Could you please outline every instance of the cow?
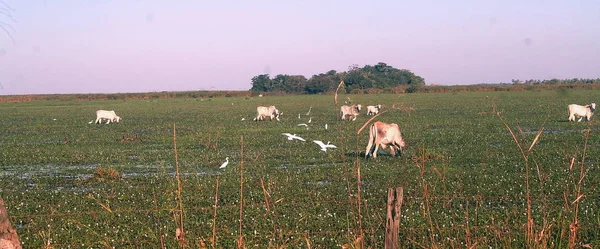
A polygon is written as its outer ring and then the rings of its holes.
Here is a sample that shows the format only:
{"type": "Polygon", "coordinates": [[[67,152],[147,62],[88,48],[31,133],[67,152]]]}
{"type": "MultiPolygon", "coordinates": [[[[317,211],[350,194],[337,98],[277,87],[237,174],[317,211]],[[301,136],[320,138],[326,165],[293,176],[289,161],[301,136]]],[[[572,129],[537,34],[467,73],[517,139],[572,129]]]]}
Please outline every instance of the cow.
{"type": "Polygon", "coordinates": [[[356,120],[356,119],[359,114],[360,109],[361,111],[361,106],[360,104],[358,105],[353,105],[349,106],[345,105],[341,106],[340,110],[342,115],[341,118],[342,120],[346,120],[346,116],[353,116],[355,117],[351,120],[353,121],[356,120]]]}
{"type": "Polygon", "coordinates": [[[594,113],[596,107],[596,103],[592,103],[585,106],[583,106],[575,104],[568,105],[569,116],[568,120],[571,121],[575,121],[576,117],[580,117],[579,118],[578,122],[580,122],[584,116],[585,118],[586,116],[586,121],[590,121],[591,118],[594,113]]]}
{"type": "Polygon", "coordinates": [[[367,115],[374,115],[378,114],[382,107],[382,106],[383,105],[379,104],[375,106],[367,106],[367,115]]]}
{"type": "Polygon", "coordinates": [[[264,120],[265,117],[270,117],[270,120],[273,120],[273,118],[276,118],[278,122],[279,120],[280,122],[279,117],[280,113],[278,109],[274,106],[264,107],[266,106],[258,106],[257,109],[257,116],[258,117],[254,118],[254,121],[264,120]]]}
{"type": "Polygon", "coordinates": [[[398,125],[394,123],[390,124],[378,121],[370,125],[369,142],[366,148],[365,159],[370,155],[374,158],[378,157],[377,156],[377,152],[380,146],[384,149],[390,145],[391,155],[394,156],[398,153],[398,156],[401,156],[403,146],[406,147],[406,143],[403,138],[398,125]]]}
{"type": "MultiPolygon", "coordinates": [[[[102,122],[102,120],[107,120],[106,124],[108,124],[112,121],[113,122],[120,122],[121,118],[122,117],[117,116],[114,110],[109,111],[105,110],[97,110],[96,113],[97,118],[96,119],[93,123],[97,124],[102,122]]],[[[88,122],[91,124],[92,122],[93,121],[88,122]]]]}

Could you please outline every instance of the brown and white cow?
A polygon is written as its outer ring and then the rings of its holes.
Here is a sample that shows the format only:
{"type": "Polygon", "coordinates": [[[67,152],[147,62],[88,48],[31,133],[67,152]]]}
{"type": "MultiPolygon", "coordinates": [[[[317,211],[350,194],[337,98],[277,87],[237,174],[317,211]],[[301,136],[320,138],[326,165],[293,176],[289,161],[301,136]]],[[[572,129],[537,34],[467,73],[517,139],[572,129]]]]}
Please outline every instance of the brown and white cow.
{"type": "Polygon", "coordinates": [[[393,123],[390,124],[378,121],[370,126],[369,142],[366,148],[365,157],[366,159],[371,154],[373,158],[377,158],[377,152],[380,146],[384,149],[390,145],[391,155],[395,156],[397,152],[400,157],[402,150],[402,148],[406,146],[406,144],[403,138],[399,128],[397,124],[393,123]]]}
{"type": "Polygon", "coordinates": [[[382,105],[380,104],[373,106],[367,106],[367,115],[374,115],[378,114],[382,107],[382,105]]]}
{"type": "Polygon", "coordinates": [[[356,120],[357,116],[358,116],[361,109],[361,105],[360,104],[358,105],[350,105],[352,106],[343,105],[340,110],[342,115],[341,118],[342,120],[346,120],[346,116],[351,116],[355,117],[351,120],[353,121],[356,120]]]}
{"type": "Polygon", "coordinates": [[[269,117],[271,121],[274,118],[276,118],[278,122],[279,120],[280,122],[279,117],[280,114],[278,109],[274,106],[267,106],[269,107],[262,106],[258,106],[257,109],[257,116],[258,117],[254,118],[254,121],[264,120],[265,117],[269,117]]]}

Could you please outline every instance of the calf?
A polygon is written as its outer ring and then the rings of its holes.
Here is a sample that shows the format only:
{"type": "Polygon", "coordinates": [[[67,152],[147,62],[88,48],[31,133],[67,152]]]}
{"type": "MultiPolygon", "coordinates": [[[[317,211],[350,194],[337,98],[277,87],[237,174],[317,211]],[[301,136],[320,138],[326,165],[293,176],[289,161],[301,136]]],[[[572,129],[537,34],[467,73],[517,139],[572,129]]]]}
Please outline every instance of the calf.
{"type": "Polygon", "coordinates": [[[382,107],[382,106],[383,105],[379,104],[375,106],[367,106],[367,115],[374,115],[378,114],[382,107]]]}
{"type": "Polygon", "coordinates": [[[361,111],[361,106],[360,104],[358,105],[350,105],[352,106],[343,105],[340,110],[342,115],[341,118],[342,120],[346,120],[346,116],[351,116],[355,117],[351,120],[353,121],[356,120],[356,119],[359,114],[360,109],[361,111]]]}
{"type": "Polygon", "coordinates": [[[402,148],[406,146],[406,144],[402,137],[401,133],[397,124],[393,123],[390,124],[382,122],[377,121],[370,126],[369,142],[366,148],[365,157],[366,158],[371,155],[375,159],[377,156],[377,152],[380,145],[384,150],[389,144],[391,152],[391,156],[395,156],[397,152],[400,157],[402,150],[402,148]],[[373,144],[375,145],[373,149],[373,144]]]}
{"type": "Polygon", "coordinates": [[[584,116],[585,118],[586,116],[586,121],[590,121],[591,118],[594,113],[596,107],[596,103],[592,103],[585,106],[583,106],[575,104],[568,105],[569,116],[568,120],[571,121],[575,121],[576,117],[580,117],[579,118],[578,122],[580,122],[584,116]]]}
{"type": "Polygon", "coordinates": [[[275,106],[264,107],[266,106],[258,106],[257,109],[257,116],[258,117],[254,118],[254,121],[264,120],[265,117],[270,117],[270,120],[273,120],[273,118],[276,118],[278,122],[279,120],[280,122],[279,117],[280,114],[278,108],[277,110],[275,106]]]}
{"type": "MultiPolygon", "coordinates": [[[[102,120],[107,120],[106,124],[108,124],[112,121],[113,122],[120,122],[121,118],[122,117],[117,116],[114,110],[109,111],[105,110],[97,110],[96,113],[97,118],[96,119],[93,123],[97,124],[102,122],[102,120]]],[[[93,122],[89,122],[90,124],[93,122]]]]}

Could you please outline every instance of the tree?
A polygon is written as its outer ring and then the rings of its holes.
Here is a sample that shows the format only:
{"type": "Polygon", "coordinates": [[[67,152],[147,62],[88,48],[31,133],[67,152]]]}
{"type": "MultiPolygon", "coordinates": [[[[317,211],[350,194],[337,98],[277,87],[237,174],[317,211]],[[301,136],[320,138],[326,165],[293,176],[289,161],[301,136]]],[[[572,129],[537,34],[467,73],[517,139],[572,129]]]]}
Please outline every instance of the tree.
{"type": "Polygon", "coordinates": [[[271,90],[271,79],[270,79],[268,74],[261,74],[263,75],[259,75],[252,78],[252,87],[250,90],[254,92],[267,92],[271,90]]]}
{"type": "Polygon", "coordinates": [[[314,94],[326,92],[335,89],[341,78],[337,75],[333,69],[326,74],[313,75],[310,79],[306,82],[305,91],[310,94],[314,94]]]}
{"type": "Polygon", "coordinates": [[[287,76],[285,80],[285,91],[289,93],[304,93],[307,81],[306,77],[305,77],[301,75],[285,75],[287,76]]]}
{"type": "Polygon", "coordinates": [[[334,90],[342,79],[346,86],[345,91],[349,92],[355,89],[360,89],[362,90],[371,88],[390,89],[401,85],[408,86],[421,87],[425,85],[425,80],[408,70],[395,68],[382,62],[380,62],[375,65],[366,65],[362,68],[355,64],[349,66],[348,71],[339,73],[335,70],[331,70],[324,73],[314,75],[308,80],[303,76],[299,75],[293,76],[281,74],[270,80],[267,74],[256,76],[252,78],[252,91],[278,91],[292,93],[300,93],[305,92],[311,94],[321,93],[334,90]]]}

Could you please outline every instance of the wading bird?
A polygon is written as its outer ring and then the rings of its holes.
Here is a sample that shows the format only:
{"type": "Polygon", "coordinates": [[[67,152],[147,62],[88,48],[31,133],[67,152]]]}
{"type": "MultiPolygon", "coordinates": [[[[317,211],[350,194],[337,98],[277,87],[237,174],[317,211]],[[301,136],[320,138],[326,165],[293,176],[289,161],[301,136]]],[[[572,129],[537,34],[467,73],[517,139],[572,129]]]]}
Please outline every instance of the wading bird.
{"type": "Polygon", "coordinates": [[[329,143],[331,142],[329,140],[327,144],[325,144],[321,141],[317,140],[313,140],[313,142],[317,144],[321,147],[321,151],[322,151],[326,152],[328,148],[338,148],[334,145],[329,143]]]}
{"type": "Polygon", "coordinates": [[[306,140],[298,136],[295,135],[297,134],[293,134],[293,135],[289,133],[282,133],[282,135],[284,135],[288,137],[288,140],[292,140],[296,139],[301,141],[305,141],[306,140]]]}
{"type": "Polygon", "coordinates": [[[302,124],[298,124],[297,126],[302,126],[306,127],[307,131],[309,129],[308,125],[304,123],[300,123],[302,124]]]}
{"type": "Polygon", "coordinates": [[[222,169],[225,168],[228,164],[229,163],[228,158],[229,157],[226,157],[226,161],[218,168],[222,169]]]}

